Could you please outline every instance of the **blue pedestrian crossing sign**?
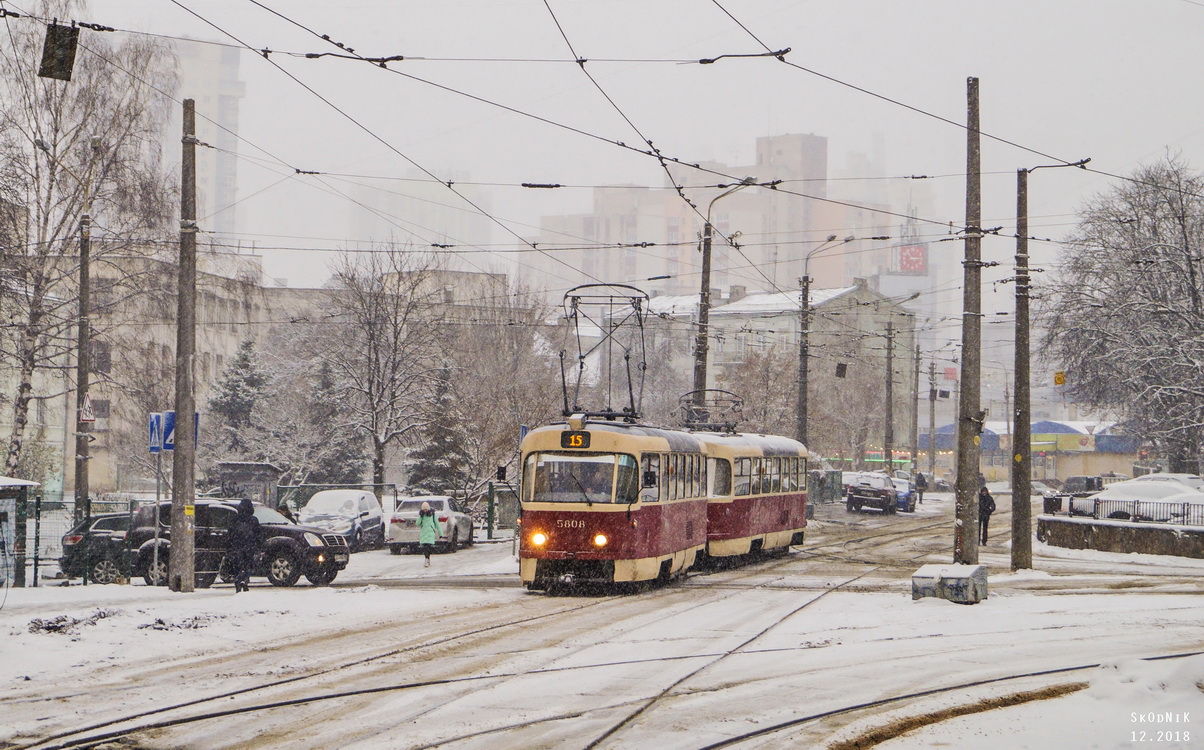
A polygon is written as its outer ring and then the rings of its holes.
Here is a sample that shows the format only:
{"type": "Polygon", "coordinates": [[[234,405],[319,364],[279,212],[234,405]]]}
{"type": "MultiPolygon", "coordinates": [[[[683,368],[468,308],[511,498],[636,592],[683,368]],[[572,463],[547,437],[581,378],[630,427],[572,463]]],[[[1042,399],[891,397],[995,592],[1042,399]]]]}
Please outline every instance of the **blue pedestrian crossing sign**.
{"type": "Polygon", "coordinates": [[[164,413],[149,413],[149,450],[152,454],[161,452],[163,446],[164,430],[164,413]]]}
{"type": "MultiPolygon", "coordinates": [[[[176,411],[168,411],[163,413],[163,418],[161,448],[164,451],[174,451],[176,439],[176,411]]],[[[194,418],[193,422],[194,432],[194,446],[199,434],[199,413],[194,412],[194,418]]]]}

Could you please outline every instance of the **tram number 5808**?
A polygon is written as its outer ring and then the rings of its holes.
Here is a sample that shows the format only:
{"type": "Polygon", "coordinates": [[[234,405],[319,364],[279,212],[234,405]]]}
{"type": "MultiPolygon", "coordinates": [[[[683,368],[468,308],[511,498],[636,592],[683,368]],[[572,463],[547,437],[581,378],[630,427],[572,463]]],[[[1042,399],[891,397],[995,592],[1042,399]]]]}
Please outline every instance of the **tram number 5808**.
{"type": "Polygon", "coordinates": [[[560,444],[562,448],[581,449],[589,449],[591,434],[587,431],[562,431],[560,444]]]}

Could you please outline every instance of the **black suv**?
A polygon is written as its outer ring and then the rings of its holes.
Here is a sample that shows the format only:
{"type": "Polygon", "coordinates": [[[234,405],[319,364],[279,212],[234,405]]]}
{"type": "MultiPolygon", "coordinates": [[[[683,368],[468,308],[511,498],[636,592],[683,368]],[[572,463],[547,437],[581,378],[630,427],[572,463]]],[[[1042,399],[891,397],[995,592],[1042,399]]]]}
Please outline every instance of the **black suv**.
{"type": "Polygon", "coordinates": [[[128,557],[126,553],[125,538],[130,525],[130,513],[96,514],[80,522],[62,537],[62,556],[58,561],[63,574],[69,578],[82,577],[86,570],[89,581],[101,584],[109,584],[128,574],[128,557]]]}
{"type": "MultiPolygon", "coordinates": [[[[349,551],[345,537],[312,527],[297,525],[276,511],[256,504],[253,511],[262,529],[261,550],[252,575],[265,576],[275,586],[293,586],[302,574],[314,585],[329,584],[348,563],[349,551]]],[[[155,535],[155,505],[145,506],[136,511],[127,539],[133,574],[142,576],[148,585],[164,585],[167,579],[167,561],[171,550],[170,502],[158,505],[158,542],[155,535]]],[[[221,573],[227,548],[227,529],[237,510],[237,500],[227,501],[198,501],[195,505],[195,585],[202,588],[210,587],[221,573]]]]}

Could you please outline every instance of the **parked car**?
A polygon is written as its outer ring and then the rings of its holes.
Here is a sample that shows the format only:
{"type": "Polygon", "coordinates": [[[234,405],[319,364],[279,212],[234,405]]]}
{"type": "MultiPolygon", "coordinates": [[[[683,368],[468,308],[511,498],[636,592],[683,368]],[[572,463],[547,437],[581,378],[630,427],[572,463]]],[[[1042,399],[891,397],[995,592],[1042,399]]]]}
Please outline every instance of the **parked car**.
{"type": "Polygon", "coordinates": [[[1103,490],[1086,497],[1061,497],[1069,515],[1094,516],[1098,505],[1099,517],[1123,520],[1134,518],[1146,521],[1170,521],[1182,515],[1183,503],[1198,504],[1204,502],[1204,494],[1178,482],[1156,482],[1129,480],[1112,484],[1103,490]]]}
{"type": "Polygon", "coordinates": [[[435,545],[447,552],[455,553],[460,546],[471,546],[473,542],[473,521],[456,500],[447,496],[416,496],[398,498],[398,504],[390,519],[388,542],[392,554],[400,554],[404,551],[417,552],[419,540],[418,516],[423,503],[429,503],[439,524],[440,532],[435,545]]]}
{"type": "Polygon", "coordinates": [[[892,480],[896,492],[897,500],[896,510],[910,513],[915,512],[917,501],[915,490],[913,484],[907,479],[894,478],[892,480]]]}
{"type": "MultiPolygon", "coordinates": [[[[348,563],[349,549],[343,536],[319,528],[295,524],[275,510],[256,504],[253,511],[262,529],[261,549],[252,575],[266,577],[274,586],[293,586],[302,574],[314,585],[329,584],[348,563]]],[[[142,576],[147,585],[164,585],[167,579],[167,561],[171,553],[170,503],[143,506],[135,514],[127,539],[133,575],[142,576]]],[[[195,585],[202,588],[211,586],[221,571],[227,548],[226,533],[230,522],[236,513],[237,501],[198,501],[194,504],[195,585]]]]}
{"type": "Polygon", "coordinates": [[[349,489],[321,490],[312,496],[298,514],[299,523],[342,535],[353,552],[369,547],[378,548],[384,546],[386,534],[381,506],[375,494],[369,491],[349,489]]]}
{"type": "Polygon", "coordinates": [[[1104,481],[1102,477],[1098,476],[1069,476],[1063,483],[1058,494],[1068,495],[1076,497],[1085,497],[1089,495],[1104,490],[1104,481]]]}
{"type": "Polygon", "coordinates": [[[1151,482],[1171,482],[1178,483],[1197,491],[1204,491],[1204,477],[1195,474],[1179,473],[1151,473],[1136,478],[1130,481],[1151,482]]]}
{"type": "Polygon", "coordinates": [[[850,489],[856,484],[862,472],[848,471],[842,471],[842,496],[847,497],[850,489]]]}
{"type": "Polygon", "coordinates": [[[69,578],[82,577],[86,569],[90,581],[99,584],[109,584],[128,574],[128,556],[126,552],[125,538],[130,525],[130,513],[113,513],[95,515],[78,523],[63,536],[61,541],[63,553],[58,562],[63,574],[69,578]]]}
{"type": "Polygon", "coordinates": [[[898,505],[897,492],[891,478],[884,474],[870,473],[862,473],[859,477],[856,484],[851,486],[846,502],[846,510],[850,512],[859,511],[864,507],[875,507],[886,513],[892,514],[896,512],[898,505]]]}

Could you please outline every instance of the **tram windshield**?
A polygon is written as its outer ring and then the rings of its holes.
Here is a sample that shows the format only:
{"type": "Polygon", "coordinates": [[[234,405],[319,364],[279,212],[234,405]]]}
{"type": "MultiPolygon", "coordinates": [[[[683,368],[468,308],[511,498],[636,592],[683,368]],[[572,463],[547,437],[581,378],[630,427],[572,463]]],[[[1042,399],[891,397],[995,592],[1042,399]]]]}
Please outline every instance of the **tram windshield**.
{"type": "Polygon", "coordinates": [[[530,488],[527,500],[534,502],[585,503],[627,503],[635,501],[638,491],[638,469],[634,457],[623,454],[603,454],[540,452],[528,456],[524,472],[525,486],[530,488]]]}

